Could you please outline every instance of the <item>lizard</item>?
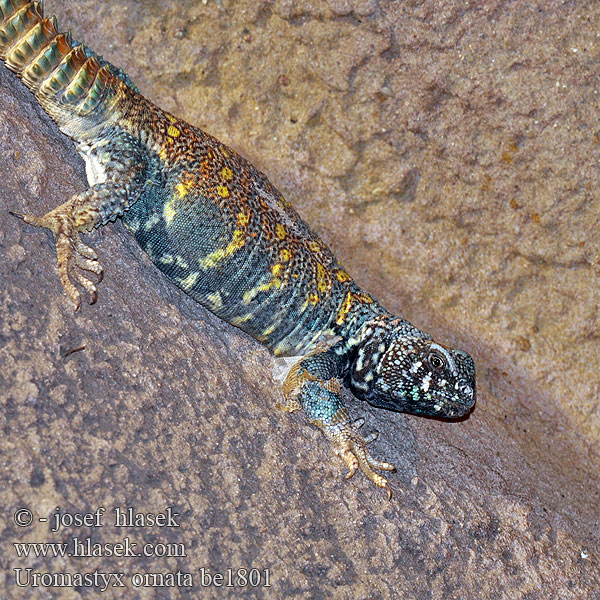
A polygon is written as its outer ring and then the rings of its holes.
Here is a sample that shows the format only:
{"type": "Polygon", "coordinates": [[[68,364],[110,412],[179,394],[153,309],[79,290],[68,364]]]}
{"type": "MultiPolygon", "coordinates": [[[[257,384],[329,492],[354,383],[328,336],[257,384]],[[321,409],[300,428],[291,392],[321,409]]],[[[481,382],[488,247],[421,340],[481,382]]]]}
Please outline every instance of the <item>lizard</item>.
{"type": "Polygon", "coordinates": [[[42,216],[12,213],[31,225],[49,229],[55,236],[58,272],[64,290],[78,311],[83,290],[94,304],[103,270],[95,250],[81,242],[81,234],[120,219],[154,264],[175,284],[205,308],[264,344],[277,357],[291,357],[277,407],[287,412],[301,411],[323,432],[347,467],[347,479],[360,469],[369,480],[392,495],[388,479],[378,471],[395,471],[391,463],[373,458],[366,446],[377,437],[377,431],[365,437],[358,431],[365,419],[352,420],[343,400],[343,388],[375,407],[429,417],[456,419],[469,415],[476,401],[475,364],[469,353],[442,345],[407,321],[391,313],[354,281],[326,245],[266,177],[232,148],[149,102],[123,71],[59,29],[56,17],[45,17],[41,1],[0,0],[0,61],[19,76],[61,131],[72,139],[85,162],[89,188],[42,216]]]}

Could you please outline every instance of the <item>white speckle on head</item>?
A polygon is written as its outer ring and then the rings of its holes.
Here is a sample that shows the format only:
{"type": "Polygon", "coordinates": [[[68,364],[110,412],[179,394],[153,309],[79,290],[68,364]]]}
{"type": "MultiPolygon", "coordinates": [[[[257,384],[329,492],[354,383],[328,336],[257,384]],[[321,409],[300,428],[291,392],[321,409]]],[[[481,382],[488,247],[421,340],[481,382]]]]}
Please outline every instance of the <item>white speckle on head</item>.
{"type": "Polygon", "coordinates": [[[442,406],[441,404],[437,404],[433,407],[435,411],[435,412],[439,412],[441,410],[442,406]]]}
{"type": "Polygon", "coordinates": [[[431,381],[431,373],[427,373],[427,374],[423,379],[421,386],[421,389],[426,393],[429,389],[431,381]]]}
{"type": "Polygon", "coordinates": [[[360,371],[363,367],[363,361],[364,355],[361,353],[359,353],[358,359],[356,363],[356,369],[360,371]]]}
{"type": "Polygon", "coordinates": [[[446,386],[447,385],[447,381],[444,379],[439,382],[439,387],[443,387],[442,388],[446,386]]]}
{"type": "Polygon", "coordinates": [[[356,381],[353,380],[353,384],[355,388],[356,387],[364,391],[368,391],[369,390],[369,386],[365,383],[364,382],[356,381]]]}
{"type": "Polygon", "coordinates": [[[420,361],[418,361],[412,365],[411,370],[410,368],[411,373],[417,373],[417,372],[420,368],[422,366],[422,362],[420,361]]]}

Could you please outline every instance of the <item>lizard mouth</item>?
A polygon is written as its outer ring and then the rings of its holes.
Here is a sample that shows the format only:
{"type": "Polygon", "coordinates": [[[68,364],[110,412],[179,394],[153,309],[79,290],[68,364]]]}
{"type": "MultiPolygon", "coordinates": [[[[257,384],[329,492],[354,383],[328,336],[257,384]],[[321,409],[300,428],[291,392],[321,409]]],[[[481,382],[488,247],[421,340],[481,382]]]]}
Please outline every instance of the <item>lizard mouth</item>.
{"type": "Polygon", "coordinates": [[[437,393],[433,400],[433,416],[449,418],[459,418],[465,416],[471,412],[476,400],[474,390],[466,384],[462,387],[461,391],[465,400],[455,400],[452,398],[437,393]]]}

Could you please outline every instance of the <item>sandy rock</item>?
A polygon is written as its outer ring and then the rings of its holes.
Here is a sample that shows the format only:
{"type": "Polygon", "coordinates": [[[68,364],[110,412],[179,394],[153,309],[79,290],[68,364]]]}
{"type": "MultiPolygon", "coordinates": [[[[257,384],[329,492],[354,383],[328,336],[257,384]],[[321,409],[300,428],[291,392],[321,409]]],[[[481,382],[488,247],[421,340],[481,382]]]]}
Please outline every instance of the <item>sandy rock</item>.
{"type": "Polygon", "coordinates": [[[600,332],[600,152],[599,5],[595,2],[395,2],[391,0],[149,2],[80,0],[77,4],[46,0],[46,12],[113,63],[124,68],[148,98],[232,145],[265,171],[334,250],[354,277],[387,306],[446,343],[472,352],[478,366],[478,404],[467,421],[448,423],[389,413],[349,399],[351,411],[381,433],[372,451],[397,464],[392,502],[358,475],[348,483],[321,435],[301,417],[278,414],[270,353],[184,296],[155,269],[119,223],[86,237],[99,253],[106,272],[97,303],[75,314],[59,287],[51,235],[24,225],[6,211],[42,213],[86,187],[82,161],[15,76],[0,67],[0,409],[1,441],[0,587],[7,598],[81,598],[91,589],[17,587],[14,568],[42,573],[123,572],[125,588],[109,587],[102,598],[272,598],[599,599],[600,332]],[[18,558],[14,542],[68,542],[75,535],[102,544],[119,542],[184,544],[186,557],[18,558]],[[203,574],[226,573],[227,568],[269,570],[271,587],[201,587],[203,574]],[[179,527],[114,527],[114,508],[134,507],[140,513],[176,512],[179,527]],[[66,527],[53,532],[37,519],[54,515],[57,507],[71,514],[107,508],[102,527],[66,527]],[[190,572],[196,588],[134,586],[134,574],[190,572]],[[25,506],[36,518],[30,527],[18,528],[12,514],[25,506]]]}

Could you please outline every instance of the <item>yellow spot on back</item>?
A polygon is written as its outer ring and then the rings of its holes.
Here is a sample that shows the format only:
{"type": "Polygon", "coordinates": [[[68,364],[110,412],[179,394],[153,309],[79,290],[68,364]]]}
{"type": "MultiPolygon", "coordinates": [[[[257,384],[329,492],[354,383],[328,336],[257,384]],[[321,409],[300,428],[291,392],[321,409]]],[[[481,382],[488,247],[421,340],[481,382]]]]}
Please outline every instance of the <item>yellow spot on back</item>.
{"type": "Polygon", "coordinates": [[[301,313],[305,311],[309,304],[314,305],[316,305],[319,301],[319,296],[315,293],[309,293],[306,298],[306,299],[300,309],[301,313]]]}
{"type": "Polygon", "coordinates": [[[210,268],[218,266],[222,261],[234,254],[235,251],[243,247],[246,243],[244,231],[239,230],[235,230],[232,240],[229,243],[226,248],[221,248],[209,254],[204,258],[199,261],[199,265],[203,268],[210,268]]]}
{"type": "Polygon", "coordinates": [[[167,119],[172,123],[176,123],[177,121],[177,119],[173,116],[169,114],[166,114],[167,119]]]}
{"type": "Polygon", "coordinates": [[[241,212],[237,216],[237,222],[239,226],[243,228],[244,227],[249,223],[250,218],[249,214],[241,212]]]}
{"type": "Polygon", "coordinates": [[[189,269],[189,265],[188,264],[181,256],[177,256],[176,258],[176,262],[177,266],[183,269],[189,269]]]}
{"type": "Polygon", "coordinates": [[[181,132],[178,128],[173,125],[170,125],[167,131],[168,135],[174,138],[178,137],[181,133],[181,132]]]}
{"type": "Polygon", "coordinates": [[[228,167],[224,167],[221,171],[221,175],[226,181],[230,181],[233,177],[233,171],[228,167]]]}
{"type": "Polygon", "coordinates": [[[177,213],[176,209],[176,205],[180,199],[178,196],[175,196],[165,203],[163,210],[163,214],[166,224],[169,225],[171,224],[177,213]]]}
{"type": "Polygon", "coordinates": [[[359,293],[353,293],[349,291],[348,292],[338,312],[336,322],[339,325],[343,323],[346,317],[350,311],[353,303],[357,301],[360,303],[371,303],[374,301],[372,297],[367,294],[361,292],[359,293]]]}
{"type": "Polygon", "coordinates": [[[319,243],[315,241],[311,241],[308,245],[308,247],[311,251],[316,252],[320,251],[320,245],[319,243]]]}
{"type": "Polygon", "coordinates": [[[161,148],[161,149],[158,154],[160,159],[164,161],[168,160],[167,159],[167,152],[166,148],[161,148]]]}
{"type": "Polygon", "coordinates": [[[270,282],[256,286],[245,293],[243,297],[243,303],[248,304],[253,300],[256,295],[262,291],[267,291],[272,288],[279,289],[282,283],[281,279],[274,277],[270,282]]]}
{"type": "Polygon", "coordinates": [[[252,319],[253,315],[252,313],[248,313],[246,314],[241,316],[235,317],[231,319],[231,324],[238,326],[246,322],[251,319],[252,319]]]}
{"type": "Polygon", "coordinates": [[[348,292],[345,298],[343,303],[338,312],[336,322],[339,326],[343,323],[350,310],[352,303],[352,293],[348,292]]]}
{"type": "Polygon", "coordinates": [[[271,269],[272,274],[275,276],[276,276],[280,275],[283,269],[283,267],[282,265],[278,263],[279,264],[275,264],[271,269]]]}
{"type": "Polygon", "coordinates": [[[181,183],[176,186],[176,189],[181,200],[183,198],[188,194],[189,188],[186,184],[182,183],[181,183]]]}
{"type": "Polygon", "coordinates": [[[219,195],[224,198],[228,198],[229,196],[229,192],[228,188],[224,185],[221,185],[217,186],[216,190],[219,195]]]}
{"type": "Polygon", "coordinates": [[[226,158],[229,158],[230,155],[225,147],[221,146],[221,151],[222,155],[226,158]]]}
{"type": "Polygon", "coordinates": [[[208,295],[207,298],[211,303],[214,309],[215,308],[220,308],[224,305],[223,304],[222,298],[219,292],[215,292],[213,293],[208,295]]]}
{"type": "Polygon", "coordinates": [[[192,272],[184,279],[180,279],[179,282],[180,286],[185,290],[190,290],[194,286],[197,281],[199,276],[199,272],[192,272]]]}
{"type": "Polygon", "coordinates": [[[337,278],[340,282],[346,282],[350,280],[351,280],[351,278],[349,274],[343,270],[339,270],[336,274],[337,278]]]}
{"type": "Polygon", "coordinates": [[[282,240],[285,239],[287,233],[285,227],[281,224],[277,224],[275,228],[275,233],[278,238],[282,240]]]}
{"type": "Polygon", "coordinates": [[[266,338],[272,333],[275,331],[275,325],[273,324],[268,327],[262,332],[262,336],[263,336],[266,338]]]}
{"type": "Polygon", "coordinates": [[[286,262],[290,261],[291,257],[291,253],[290,250],[286,249],[282,249],[280,252],[280,258],[281,262],[286,262]]]}
{"type": "Polygon", "coordinates": [[[164,254],[160,259],[160,262],[164,264],[171,264],[174,262],[174,258],[172,255],[168,254],[164,254]]]}
{"type": "Polygon", "coordinates": [[[317,263],[317,286],[320,292],[323,293],[327,290],[328,286],[327,276],[326,271],[324,267],[321,263],[317,263]]]}
{"type": "Polygon", "coordinates": [[[155,225],[160,222],[160,216],[154,212],[148,221],[144,224],[144,228],[146,231],[150,231],[154,225],[155,225]]]}

